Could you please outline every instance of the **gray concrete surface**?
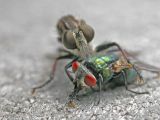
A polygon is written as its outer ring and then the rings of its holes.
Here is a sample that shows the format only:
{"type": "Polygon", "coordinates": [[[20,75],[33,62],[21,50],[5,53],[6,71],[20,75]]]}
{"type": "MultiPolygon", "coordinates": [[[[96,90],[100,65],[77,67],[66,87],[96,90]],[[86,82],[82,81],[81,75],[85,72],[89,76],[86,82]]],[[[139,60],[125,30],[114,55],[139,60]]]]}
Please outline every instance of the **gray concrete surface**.
{"type": "MultiPolygon", "coordinates": [[[[94,27],[96,34],[93,43],[94,46],[107,40],[110,41],[115,41],[125,48],[136,51],[141,51],[140,59],[152,64],[156,66],[160,66],[160,51],[159,47],[160,43],[160,1],[156,0],[153,1],[149,0],[115,0],[111,1],[107,0],[72,0],[68,1],[60,0],[36,0],[32,1],[22,0],[0,0],[0,119],[5,120],[44,120],[73,119],[80,120],[84,119],[119,120],[131,119],[136,120],[144,120],[160,119],[160,80],[156,79],[147,80],[146,84],[140,87],[135,88],[135,90],[148,90],[151,95],[137,95],[127,92],[124,87],[119,87],[113,90],[102,92],[102,103],[97,106],[93,106],[97,93],[81,99],[78,103],[78,107],[74,109],[70,109],[65,106],[67,99],[73,88],[66,75],[65,75],[63,66],[68,62],[66,61],[61,61],[54,80],[51,84],[40,90],[33,96],[30,94],[31,88],[47,79],[56,52],[56,48],[60,46],[56,39],[57,35],[55,26],[58,19],[62,16],[68,14],[72,14],[78,17],[83,18],[91,25],[94,27]]],[[[145,73],[144,76],[150,76],[153,74],[145,73]]]]}

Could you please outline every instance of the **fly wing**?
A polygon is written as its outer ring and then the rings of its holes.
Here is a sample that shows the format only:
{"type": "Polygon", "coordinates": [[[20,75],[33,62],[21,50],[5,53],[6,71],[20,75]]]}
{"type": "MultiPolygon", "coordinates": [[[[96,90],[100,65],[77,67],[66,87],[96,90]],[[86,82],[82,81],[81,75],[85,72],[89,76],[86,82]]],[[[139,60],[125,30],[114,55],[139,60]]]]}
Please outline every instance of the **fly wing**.
{"type": "MultiPolygon", "coordinates": [[[[142,70],[143,70],[156,73],[160,74],[160,67],[157,67],[141,61],[136,57],[140,56],[141,52],[139,51],[133,51],[135,52],[132,51],[124,50],[125,54],[130,61],[134,64],[137,69],[142,70]]],[[[115,52],[113,53],[117,52],[120,56],[122,55],[118,49],[110,49],[112,50],[108,50],[107,53],[112,53],[115,52]]]]}
{"type": "Polygon", "coordinates": [[[135,58],[130,58],[131,62],[134,63],[135,67],[139,69],[140,70],[151,71],[149,72],[159,73],[160,75],[160,68],[149,64],[141,61],[135,58]]]}
{"type": "Polygon", "coordinates": [[[135,54],[134,52],[134,55],[131,51],[131,53],[125,50],[125,53],[126,55],[129,59],[135,66],[137,69],[142,70],[143,70],[156,73],[160,74],[160,67],[157,67],[149,64],[141,61],[137,58],[139,55],[140,54],[135,54]]]}

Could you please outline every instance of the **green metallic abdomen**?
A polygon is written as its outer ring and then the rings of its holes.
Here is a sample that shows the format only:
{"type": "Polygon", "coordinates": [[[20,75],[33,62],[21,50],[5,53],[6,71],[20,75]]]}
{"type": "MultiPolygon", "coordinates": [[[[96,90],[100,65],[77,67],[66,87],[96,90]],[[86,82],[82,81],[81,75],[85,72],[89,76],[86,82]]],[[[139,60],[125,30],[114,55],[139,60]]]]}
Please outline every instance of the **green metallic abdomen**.
{"type": "Polygon", "coordinates": [[[90,59],[89,61],[93,63],[97,71],[101,73],[105,81],[106,80],[110,80],[112,78],[113,74],[113,73],[109,68],[108,66],[112,63],[118,60],[119,59],[117,55],[111,54],[113,55],[99,56],[95,56],[91,58],[90,59]]]}
{"type": "Polygon", "coordinates": [[[112,78],[113,74],[113,72],[107,67],[102,69],[102,74],[104,81],[110,80],[112,78]]]}

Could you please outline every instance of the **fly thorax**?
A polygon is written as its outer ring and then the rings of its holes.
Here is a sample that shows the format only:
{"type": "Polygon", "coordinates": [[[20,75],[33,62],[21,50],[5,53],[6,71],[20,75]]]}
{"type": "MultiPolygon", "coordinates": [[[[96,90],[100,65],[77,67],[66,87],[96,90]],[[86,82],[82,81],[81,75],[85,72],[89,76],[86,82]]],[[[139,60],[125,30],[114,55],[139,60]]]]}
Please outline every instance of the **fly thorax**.
{"type": "Polygon", "coordinates": [[[93,64],[94,64],[95,68],[97,71],[97,72],[101,73],[104,79],[104,80],[108,80],[113,76],[113,72],[110,66],[111,66],[113,60],[112,56],[96,56],[94,57],[90,60],[93,64]]]}

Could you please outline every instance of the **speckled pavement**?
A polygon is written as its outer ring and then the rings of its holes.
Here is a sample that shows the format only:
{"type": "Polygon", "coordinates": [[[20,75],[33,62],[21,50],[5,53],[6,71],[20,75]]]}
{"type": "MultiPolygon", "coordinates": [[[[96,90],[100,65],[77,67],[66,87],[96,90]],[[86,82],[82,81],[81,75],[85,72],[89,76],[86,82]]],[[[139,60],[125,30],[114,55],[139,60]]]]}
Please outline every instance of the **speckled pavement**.
{"type": "MultiPolygon", "coordinates": [[[[141,0],[126,0],[122,1],[116,0],[112,1],[106,0],[76,0],[65,1],[63,0],[36,0],[32,1],[22,0],[0,0],[0,119],[3,120],[83,120],[129,120],[156,120],[160,119],[160,79],[152,79],[146,80],[146,84],[132,89],[141,91],[145,90],[151,93],[148,95],[137,95],[126,91],[124,87],[120,87],[103,92],[101,96],[101,103],[97,106],[93,106],[97,93],[81,98],[76,109],[71,109],[65,106],[68,96],[72,91],[73,87],[69,80],[64,72],[64,66],[68,61],[64,60],[58,63],[59,64],[54,81],[42,89],[36,92],[35,96],[31,96],[31,88],[45,81],[48,77],[56,53],[56,49],[61,46],[57,41],[56,23],[58,19],[64,15],[71,14],[83,19],[95,29],[95,37],[92,43],[95,46],[106,41],[115,41],[125,48],[134,51],[140,51],[139,59],[156,66],[160,66],[160,46],[160,1],[141,0]]],[[[149,73],[143,73],[144,77],[151,76],[153,75],[149,73]]]]}

